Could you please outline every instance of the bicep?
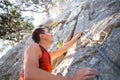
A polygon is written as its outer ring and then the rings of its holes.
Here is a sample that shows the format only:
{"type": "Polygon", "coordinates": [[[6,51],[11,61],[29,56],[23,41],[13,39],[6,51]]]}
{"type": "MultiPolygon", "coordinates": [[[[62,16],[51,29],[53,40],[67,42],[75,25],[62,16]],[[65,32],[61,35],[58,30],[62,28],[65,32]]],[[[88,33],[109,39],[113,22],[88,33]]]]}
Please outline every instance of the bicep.
{"type": "Polygon", "coordinates": [[[57,50],[51,51],[49,52],[51,57],[51,60],[53,60],[64,54],[68,49],[66,46],[59,49],[55,49],[57,50]]]}
{"type": "Polygon", "coordinates": [[[27,50],[24,56],[24,65],[25,69],[29,69],[31,67],[39,67],[39,57],[41,56],[41,52],[39,48],[40,47],[34,46],[30,46],[27,50]]]}
{"type": "Polygon", "coordinates": [[[26,54],[25,59],[26,59],[25,64],[27,66],[36,66],[37,68],[38,64],[38,56],[35,54],[31,52],[28,54],[26,54]]]}

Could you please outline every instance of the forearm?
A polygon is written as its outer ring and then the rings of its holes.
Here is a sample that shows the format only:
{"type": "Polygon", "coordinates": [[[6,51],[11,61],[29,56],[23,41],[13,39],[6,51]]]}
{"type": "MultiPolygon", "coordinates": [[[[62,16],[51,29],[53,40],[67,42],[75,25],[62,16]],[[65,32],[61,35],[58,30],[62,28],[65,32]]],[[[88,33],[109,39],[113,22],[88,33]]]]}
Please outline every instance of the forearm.
{"type": "Polygon", "coordinates": [[[68,49],[68,47],[66,46],[63,47],[53,51],[49,52],[51,57],[51,60],[53,60],[64,54],[68,49]]]}
{"type": "MultiPolygon", "coordinates": [[[[28,72],[29,76],[28,74],[27,78],[24,79],[27,80],[29,79],[30,80],[70,80],[72,79],[67,77],[55,75],[51,74],[50,73],[38,68],[36,68],[29,70],[29,74],[28,72]]],[[[25,75],[25,77],[26,77],[26,76],[25,75]]]]}
{"type": "Polygon", "coordinates": [[[79,37],[77,36],[76,35],[73,39],[65,43],[64,43],[63,47],[66,46],[68,47],[68,49],[77,41],[79,37]]]}
{"type": "Polygon", "coordinates": [[[73,43],[69,43],[63,46],[63,47],[56,50],[50,52],[51,58],[51,60],[53,60],[64,54],[64,53],[68,51],[68,49],[70,49],[73,45],[75,42],[73,40],[73,43]]]}

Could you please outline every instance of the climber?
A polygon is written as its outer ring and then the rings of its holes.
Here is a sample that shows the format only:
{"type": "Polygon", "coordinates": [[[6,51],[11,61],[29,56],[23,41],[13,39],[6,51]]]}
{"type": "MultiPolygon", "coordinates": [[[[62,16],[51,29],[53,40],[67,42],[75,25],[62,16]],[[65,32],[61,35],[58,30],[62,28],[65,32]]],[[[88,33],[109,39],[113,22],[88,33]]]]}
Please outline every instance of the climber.
{"type": "Polygon", "coordinates": [[[90,80],[97,76],[98,74],[96,70],[91,68],[83,68],[77,71],[72,77],[68,77],[59,75],[54,75],[50,73],[51,71],[51,60],[53,60],[64,54],[68,49],[72,47],[74,43],[76,43],[78,39],[79,39],[82,34],[82,32],[79,32],[72,40],[68,42],[64,45],[63,46],[63,47],[53,51],[48,51],[48,48],[49,50],[51,44],[53,43],[53,39],[51,34],[49,33],[47,29],[43,28],[39,28],[35,29],[32,35],[32,38],[34,42],[33,44],[32,42],[26,51],[24,55],[24,61],[23,66],[24,72],[21,72],[20,75],[20,80],[90,80]]]}

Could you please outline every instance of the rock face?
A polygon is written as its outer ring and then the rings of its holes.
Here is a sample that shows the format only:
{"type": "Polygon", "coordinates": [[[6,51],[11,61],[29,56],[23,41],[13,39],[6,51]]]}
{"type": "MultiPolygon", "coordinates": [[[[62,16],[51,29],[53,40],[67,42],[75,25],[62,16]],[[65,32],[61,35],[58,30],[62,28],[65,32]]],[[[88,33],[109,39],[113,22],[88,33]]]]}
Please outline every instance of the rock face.
{"type": "MultiPolygon", "coordinates": [[[[58,25],[52,29],[55,41],[51,47],[50,50],[56,49],[56,46],[59,41],[64,43],[72,39],[79,31],[83,31],[83,35],[78,41],[74,47],[69,50],[69,51],[65,53],[67,54],[62,56],[58,59],[54,61],[53,62],[53,69],[52,73],[55,74],[60,74],[64,76],[70,76],[76,71],[80,68],[87,67],[91,67],[96,68],[99,72],[99,76],[94,79],[95,80],[120,80],[120,57],[119,59],[120,53],[120,0],[73,0],[69,1],[65,10],[62,14],[57,17],[56,21],[60,22],[60,21],[64,20],[66,22],[62,23],[58,23],[58,25]]],[[[0,80],[17,80],[19,76],[19,72],[21,67],[22,62],[22,58],[21,56],[24,52],[27,46],[31,41],[30,37],[24,40],[8,52],[6,56],[3,57],[0,61],[0,80]]]]}
{"type": "Polygon", "coordinates": [[[24,38],[24,40],[20,42],[20,43],[15,46],[13,46],[13,48],[7,52],[5,56],[3,56],[0,60],[0,80],[18,80],[19,78],[19,73],[21,69],[23,61],[23,54],[28,45],[32,42],[31,37],[32,36],[28,35],[24,38]]]}

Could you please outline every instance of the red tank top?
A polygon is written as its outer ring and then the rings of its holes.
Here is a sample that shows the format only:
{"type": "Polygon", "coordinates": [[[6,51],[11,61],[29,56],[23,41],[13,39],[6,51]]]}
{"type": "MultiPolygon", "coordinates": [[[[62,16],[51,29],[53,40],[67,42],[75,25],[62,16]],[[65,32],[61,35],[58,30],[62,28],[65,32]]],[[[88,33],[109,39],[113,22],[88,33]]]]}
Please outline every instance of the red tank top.
{"type": "Polygon", "coordinates": [[[42,56],[39,60],[39,68],[40,68],[49,72],[51,72],[51,58],[49,53],[41,46],[40,47],[42,54],[42,56]]]}
{"type": "MultiPolygon", "coordinates": [[[[48,52],[41,46],[40,47],[42,54],[42,56],[39,60],[39,68],[40,68],[46,71],[51,72],[51,58],[48,52]]],[[[24,80],[24,72],[21,71],[19,75],[20,75],[20,80],[24,80]]]]}

